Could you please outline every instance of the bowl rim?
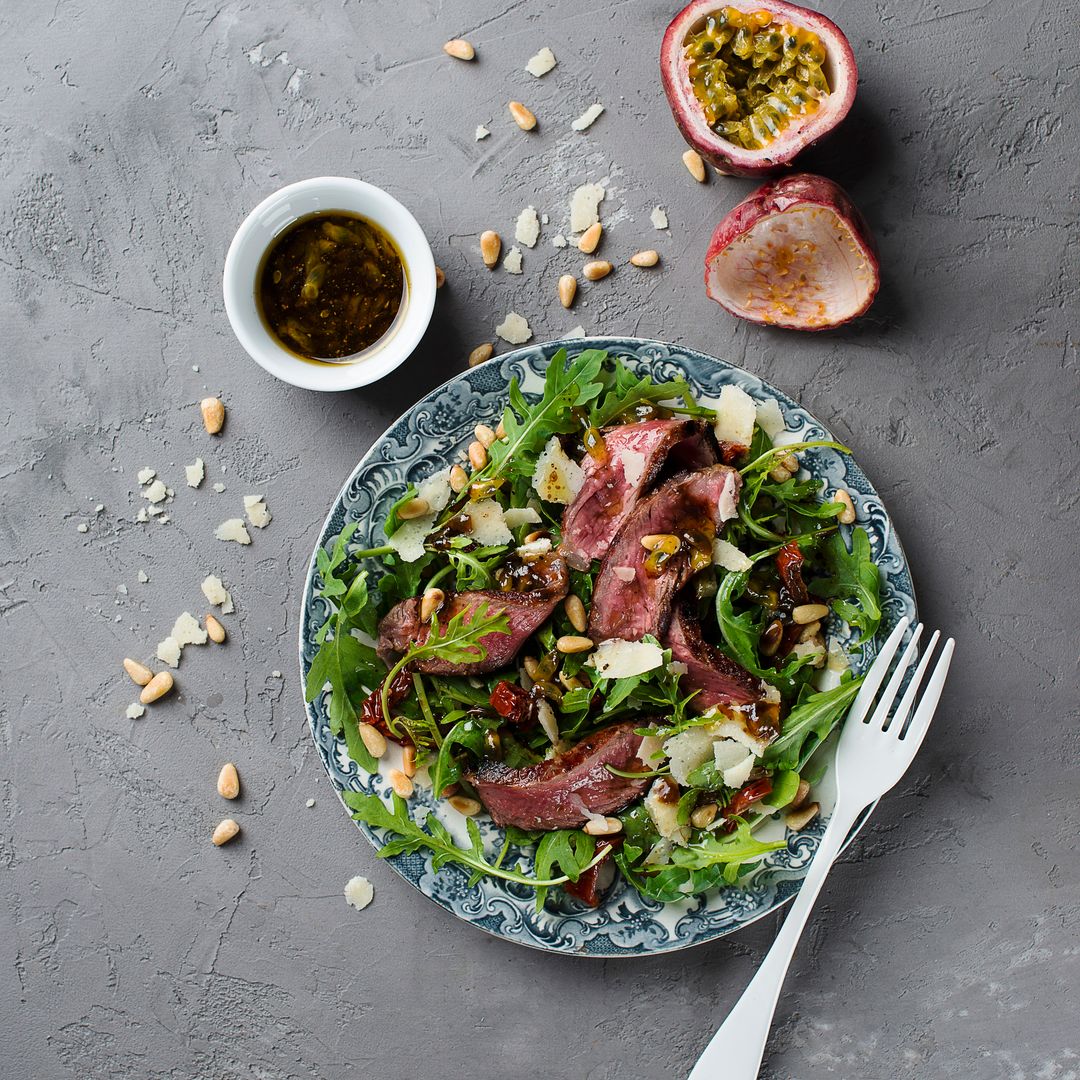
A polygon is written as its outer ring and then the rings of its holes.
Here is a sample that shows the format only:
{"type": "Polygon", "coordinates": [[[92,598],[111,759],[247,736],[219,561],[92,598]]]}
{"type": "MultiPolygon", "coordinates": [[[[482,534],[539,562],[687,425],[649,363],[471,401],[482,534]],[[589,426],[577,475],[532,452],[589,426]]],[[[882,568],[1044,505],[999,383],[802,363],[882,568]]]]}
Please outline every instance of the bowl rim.
{"type": "Polygon", "coordinates": [[[226,313],[234,333],[247,354],[266,371],[293,386],[325,392],[355,389],[377,381],[396,369],[414,352],[429,325],[434,308],[436,288],[435,265],[429,242],[420,224],[407,208],[385,190],[355,177],[318,176],[285,185],[261,200],[244,218],[232,239],[224,263],[222,285],[226,313]],[[386,230],[401,250],[408,283],[408,298],[402,314],[390,331],[371,348],[370,355],[355,363],[324,363],[303,361],[283,347],[265,326],[254,302],[255,278],[269,243],[292,223],[313,212],[336,210],[362,215],[386,230]]]}

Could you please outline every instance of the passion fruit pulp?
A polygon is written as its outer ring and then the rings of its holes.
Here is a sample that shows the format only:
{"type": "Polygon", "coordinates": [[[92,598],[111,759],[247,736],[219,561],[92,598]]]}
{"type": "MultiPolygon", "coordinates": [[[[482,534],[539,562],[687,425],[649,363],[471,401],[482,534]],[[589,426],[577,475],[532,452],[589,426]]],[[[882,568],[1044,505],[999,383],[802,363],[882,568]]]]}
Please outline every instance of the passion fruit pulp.
{"type": "Polygon", "coordinates": [[[822,14],[779,0],[774,0],[767,9],[743,0],[719,4],[714,0],[695,0],[670,23],[662,45],[661,66],[665,91],[677,123],[688,143],[721,172],[751,176],[770,174],[791,163],[799,152],[835,127],[847,113],[854,98],[857,76],[854,57],[844,34],[822,14]]]}

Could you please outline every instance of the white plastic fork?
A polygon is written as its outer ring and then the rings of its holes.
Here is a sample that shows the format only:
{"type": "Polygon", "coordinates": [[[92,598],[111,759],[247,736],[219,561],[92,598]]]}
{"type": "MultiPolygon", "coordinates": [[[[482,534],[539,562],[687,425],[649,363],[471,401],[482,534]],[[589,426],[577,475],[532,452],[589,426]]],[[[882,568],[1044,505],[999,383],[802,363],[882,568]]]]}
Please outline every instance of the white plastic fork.
{"type": "Polygon", "coordinates": [[[917,625],[872,714],[870,710],[910,623],[906,617],[897,624],[869,670],[845,722],[837,748],[835,770],[837,793],[833,812],[804,881],[773,944],[747,988],[707,1046],[690,1075],[689,1080],[752,1080],[757,1077],[780,991],[797,944],[819,892],[854,823],[862,811],[894,787],[907,770],[919,749],[940,699],[954,649],[954,640],[947,639],[920,700],[915,702],[940,635],[935,630],[896,711],[891,710],[904,676],[916,656],[923,625],[917,625]]]}

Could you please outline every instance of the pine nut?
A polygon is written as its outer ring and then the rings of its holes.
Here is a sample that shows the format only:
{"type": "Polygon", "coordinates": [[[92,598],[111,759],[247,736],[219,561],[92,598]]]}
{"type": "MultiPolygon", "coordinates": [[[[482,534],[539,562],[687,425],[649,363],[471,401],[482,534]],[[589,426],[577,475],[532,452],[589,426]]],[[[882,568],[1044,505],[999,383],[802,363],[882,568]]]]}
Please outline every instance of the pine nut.
{"type": "Polygon", "coordinates": [[[789,805],[788,810],[794,810],[800,808],[806,801],[810,792],[810,783],[800,777],[798,788],[795,797],[789,805]]]}
{"type": "Polygon", "coordinates": [[[697,182],[701,183],[705,183],[706,179],[706,173],[704,161],[698,153],[692,149],[687,149],[682,156],[682,160],[687,169],[697,182]]]}
{"type": "Polygon", "coordinates": [[[583,602],[576,594],[569,594],[564,602],[564,607],[567,617],[574,629],[581,633],[585,631],[587,624],[587,618],[583,602]]]}
{"type": "Polygon", "coordinates": [[[414,791],[414,785],[412,780],[403,772],[397,769],[390,769],[386,775],[389,782],[395,794],[404,799],[410,798],[414,791]]]}
{"type": "Polygon", "coordinates": [[[804,807],[791,811],[785,815],[785,823],[791,831],[800,831],[804,828],[818,815],[820,808],[818,802],[812,802],[804,807]]]}
{"type": "Polygon", "coordinates": [[[789,470],[781,465],[777,465],[768,472],[769,479],[777,483],[783,483],[790,479],[792,474],[789,470]]]}
{"type": "Polygon", "coordinates": [[[788,470],[793,475],[797,474],[800,468],[799,462],[796,456],[792,453],[788,453],[780,459],[780,465],[788,470]]]}
{"type": "Polygon", "coordinates": [[[716,803],[709,803],[698,807],[693,811],[690,817],[690,822],[693,827],[698,828],[704,828],[711,824],[717,815],[718,807],[716,803]]]}
{"type": "Polygon", "coordinates": [[[403,761],[402,770],[407,778],[413,778],[416,774],[416,748],[412,745],[406,745],[403,749],[403,761]]]}
{"type": "Polygon", "coordinates": [[[218,644],[223,643],[226,639],[226,630],[220,621],[212,614],[208,613],[205,618],[205,628],[208,635],[213,642],[218,644]]]}
{"type": "Polygon", "coordinates": [[[583,830],[586,834],[594,836],[608,836],[617,834],[622,831],[622,822],[616,817],[605,817],[602,819],[592,818],[584,825],[583,830]]]}
{"type": "Polygon", "coordinates": [[[605,260],[597,260],[586,263],[582,270],[583,276],[590,281],[598,281],[605,277],[612,271],[613,267],[611,263],[605,260]]]}
{"type": "Polygon", "coordinates": [[[482,807],[480,802],[470,797],[459,795],[454,795],[447,799],[449,805],[464,816],[469,817],[474,816],[481,811],[482,807]]]}
{"type": "Polygon", "coordinates": [[[642,537],[640,541],[642,547],[651,552],[659,549],[668,554],[675,554],[682,542],[673,534],[649,534],[642,537]]]}
{"type": "Polygon", "coordinates": [[[556,647],[559,652],[565,654],[574,654],[588,651],[593,648],[593,642],[590,638],[583,636],[566,635],[559,638],[556,643],[556,647]]]}
{"type": "Polygon", "coordinates": [[[582,234],[577,243],[579,250],[586,254],[592,254],[598,247],[602,234],[602,226],[600,222],[595,222],[582,234]]]}
{"type": "Polygon", "coordinates": [[[648,249],[636,253],[630,257],[630,263],[637,267],[645,268],[652,267],[658,264],[660,258],[658,252],[652,249],[648,249]]]}
{"type": "Polygon", "coordinates": [[[403,521],[411,520],[422,517],[430,512],[430,506],[426,499],[418,497],[414,497],[399,507],[397,513],[399,519],[403,521]]]}
{"type": "Polygon", "coordinates": [[[485,449],[489,448],[496,440],[496,435],[494,430],[486,424],[480,423],[474,429],[474,433],[476,440],[480,442],[485,449]]]}
{"type": "Polygon", "coordinates": [[[475,49],[467,40],[461,39],[452,39],[444,44],[443,51],[448,55],[454,58],[465,61],[472,61],[475,57],[475,49]]]}
{"type": "Polygon", "coordinates": [[[550,534],[547,530],[539,529],[528,533],[523,539],[523,544],[529,544],[541,539],[546,539],[550,538],[550,534]]]}
{"type": "Polygon", "coordinates": [[[526,656],[523,661],[523,665],[528,676],[534,683],[542,680],[544,676],[541,671],[539,661],[530,656],[526,656]]]}
{"type": "Polygon", "coordinates": [[[234,819],[223,819],[215,828],[212,834],[212,842],[217,846],[221,846],[233,839],[240,833],[240,825],[234,819]]]}
{"type": "Polygon", "coordinates": [[[478,441],[474,441],[469,445],[468,452],[469,461],[474,470],[480,470],[486,465],[488,457],[485,447],[478,441]]]}
{"type": "Polygon", "coordinates": [[[820,620],[817,620],[804,626],[799,636],[799,642],[805,642],[810,640],[816,636],[821,630],[821,624],[820,620]]]}
{"type": "Polygon", "coordinates": [[[536,127],[537,123],[536,117],[531,110],[519,102],[511,101],[508,105],[509,110],[515,122],[520,129],[524,131],[531,131],[536,127]]]}
{"type": "Polygon", "coordinates": [[[153,672],[144,665],[130,658],[123,659],[123,666],[126,672],[135,684],[139,686],[145,686],[150,682],[153,677],[153,672]]]}
{"type": "Polygon", "coordinates": [[[576,689],[583,688],[584,684],[575,676],[569,676],[560,671],[558,677],[560,683],[566,691],[570,691],[576,689]]]}
{"type": "Polygon", "coordinates": [[[492,230],[485,230],[480,237],[480,245],[483,262],[489,269],[494,267],[498,261],[502,245],[501,238],[498,233],[492,230]]]}
{"type": "Polygon", "coordinates": [[[429,588],[424,592],[420,606],[420,623],[426,623],[430,621],[433,615],[439,611],[445,601],[445,594],[443,590],[438,588],[429,588]]]}
{"type": "Polygon", "coordinates": [[[807,625],[815,621],[825,619],[829,613],[829,608],[823,604],[812,603],[796,606],[791,613],[792,621],[798,625],[807,625]]]}
{"type": "Polygon", "coordinates": [[[217,781],[217,790],[219,795],[224,798],[230,800],[236,799],[240,793],[240,782],[236,765],[230,762],[222,765],[217,781]]]}
{"type": "Polygon", "coordinates": [[[174,685],[173,675],[168,671],[162,671],[155,675],[151,679],[143,688],[140,694],[140,703],[149,704],[156,701],[171,691],[174,685]]]}
{"type": "Polygon", "coordinates": [[[436,265],[435,270],[436,289],[441,289],[445,283],[446,279],[446,275],[442,268],[436,265]]]}
{"type": "Polygon", "coordinates": [[[468,363],[469,367],[474,367],[486,361],[493,355],[494,347],[491,343],[485,343],[478,346],[471,351],[468,358],[468,363]]]}
{"type": "Polygon", "coordinates": [[[217,397],[209,397],[202,400],[200,404],[200,409],[205,429],[211,435],[217,434],[222,430],[225,419],[225,409],[223,403],[217,397]]]}
{"type": "Polygon", "coordinates": [[[500,441],[506,439],[507,435],[503,421],[501,418],[495,430],[496,439],[500,441]]]}
{"type": "Polygon", "coordinates": [[[575,276],[568,274],[560,276],[558,283],[558,295],[560,302],[565,309],[569,309],[572,305],[577,291],[577,282],[575,276]]]}
{"type": "Polygon", "coordinates": [[[467,473],[461,465],[455,464],[450,469],[449,479],[450,487],[454,493],[460,493],[467,487],[469,482],[467,473]]]}
{"type": "Polygon", "coordinates": [[[361,723],[358,727],[360,738],[371,757],[378,759],[385,755],[387,748],[387,741],[383,734],[373,725],[361,723]]]}
{"type": "Polygon", "coordinates": [[[843,503],[844,508],[837,517],[838,522],[842,524],[851,524],[855,522],[856,518],[856,513],[850,493],[844,489],[838,489],[835,494],[832,501],[843,503]]]}

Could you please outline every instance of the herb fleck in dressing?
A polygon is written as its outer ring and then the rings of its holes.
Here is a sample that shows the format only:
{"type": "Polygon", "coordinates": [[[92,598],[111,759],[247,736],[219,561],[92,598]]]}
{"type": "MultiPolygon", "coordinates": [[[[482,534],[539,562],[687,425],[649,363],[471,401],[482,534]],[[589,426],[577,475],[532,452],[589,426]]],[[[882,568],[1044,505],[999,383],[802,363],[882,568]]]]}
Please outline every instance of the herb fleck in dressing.
{"type": "Polygon", "coordinates": [[[263,258],[257,280],[257,299],[260,315],[270,330],[286,348],[306,359],[335,361],[356,357],[388,333],[406,299],[407,287],[404,263],[398,249],[388,234],[367,219],[340,211],[316,213],[299,219],[275,239],[263,258]]]}

